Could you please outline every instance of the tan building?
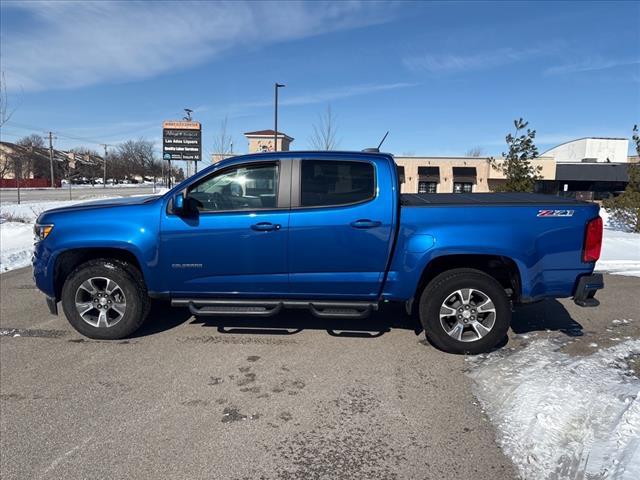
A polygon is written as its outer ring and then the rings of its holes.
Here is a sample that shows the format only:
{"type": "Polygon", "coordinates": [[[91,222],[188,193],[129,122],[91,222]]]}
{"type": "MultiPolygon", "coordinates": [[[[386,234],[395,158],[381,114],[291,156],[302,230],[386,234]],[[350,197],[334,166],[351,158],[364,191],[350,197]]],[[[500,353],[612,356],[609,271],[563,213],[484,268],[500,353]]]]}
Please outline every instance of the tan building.
{"type": "MultiPolygon", "coordinates": [[[[249,132],[243,133],[248,140],[248,152],[253,153],[270,152],[274,151],[274,142],[275,130],[262,130],[260,131],[249,132]]],[[[288,151],[290,148],[290,144],[295,139],[281,132],[278,132],[277,139],[277,151],[288,151]]]]}
{"type": "MultiPolygon", "coordinates": [[[[401,189],[402,193],[457,193],[490,192],[506,181],[501,169],[492,166],[488,157],[406,157],[398,156],[394,158],[400,169],[401,181],[404,177],[401,189]]],[[[554,159],[549,157],[541,157],[532,161],[532,165],[540,165],[542,169],[540,175],[542,180],[553,180],[555,176],[556,163],[554,159]]],[[[496,159],[497,167],[502,163],[502,159],[496,159]]]]}

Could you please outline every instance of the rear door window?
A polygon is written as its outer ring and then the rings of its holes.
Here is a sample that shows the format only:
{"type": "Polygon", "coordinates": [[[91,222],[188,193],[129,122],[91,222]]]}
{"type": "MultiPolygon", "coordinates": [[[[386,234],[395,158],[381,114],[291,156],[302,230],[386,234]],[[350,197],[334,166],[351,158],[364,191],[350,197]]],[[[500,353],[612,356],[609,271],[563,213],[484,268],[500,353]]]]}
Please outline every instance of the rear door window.
{"type": "Polygon", "coordinates": [[[362,203],[375,197],[375,176],[374,167],[371,163],[365,162],[309,160],[302,160],[301,165],[300,196],[300,207],[336,206],[362,203]]]}

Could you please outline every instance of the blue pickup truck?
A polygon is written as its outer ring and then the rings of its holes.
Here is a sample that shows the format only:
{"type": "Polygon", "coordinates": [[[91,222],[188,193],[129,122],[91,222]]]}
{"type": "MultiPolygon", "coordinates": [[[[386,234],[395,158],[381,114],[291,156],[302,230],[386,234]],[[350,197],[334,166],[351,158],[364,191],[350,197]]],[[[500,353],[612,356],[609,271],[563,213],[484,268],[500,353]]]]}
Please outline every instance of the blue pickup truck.
{"type": "Polygon", "coordinates": [[[510,325],[513,306],[552,297],[571,297],[581,306],[598,306],[594,293],[603,286],[601,275],[593,274],[603,235],[598,205],[545,195],[500,193],[474,194],[401,194],[398,171],[392,154],[366,152],[280,152],[233,157],[211,166],[161,196],[108,200],[49,210],[37,219],[33,264],[36,286],[45,294],[50,311],[56,315],[59,301],[70,324],[86,337],[117,340],[132,334],[144,321],[153,299],[167,299],[176,307],[187,307],[195,316],[271,316],[286,308],[304,308],[321,318],[349,317],[365,318],[383,302],[404,302],[408,314],[417,314],[430,341],[445,351],[479,353],[495,347],[504,337],[510,325]]]}

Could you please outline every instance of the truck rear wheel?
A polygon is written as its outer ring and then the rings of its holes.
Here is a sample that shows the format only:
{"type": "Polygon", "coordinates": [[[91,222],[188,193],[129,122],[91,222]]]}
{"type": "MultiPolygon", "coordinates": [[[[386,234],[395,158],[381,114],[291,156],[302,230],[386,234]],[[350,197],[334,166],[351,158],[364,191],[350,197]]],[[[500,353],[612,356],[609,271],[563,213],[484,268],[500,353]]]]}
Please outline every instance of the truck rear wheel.
{"type": "Polygon", "coordinates": [[[82,264],[71,273],[64,284],[61,297],[64,313],[71,325],[81,334],[94,339],[120,339],[131,335],[142,325],[148,312],[150,304],[142,277],[135,268],[124,262],[107,259],[96,259],[82,264]]]}
{"type": "Polygon", "coordinates": [[[424,288],[420,298],[419,315],[427,336],[436,347],[451,353],[469,353],[474,354],[486,352],[495,347],[506,335],[511,321],[511,305],[504,289],[494,278],[479,270],[462,268],[449,270],[438,275],[424,288]]]}

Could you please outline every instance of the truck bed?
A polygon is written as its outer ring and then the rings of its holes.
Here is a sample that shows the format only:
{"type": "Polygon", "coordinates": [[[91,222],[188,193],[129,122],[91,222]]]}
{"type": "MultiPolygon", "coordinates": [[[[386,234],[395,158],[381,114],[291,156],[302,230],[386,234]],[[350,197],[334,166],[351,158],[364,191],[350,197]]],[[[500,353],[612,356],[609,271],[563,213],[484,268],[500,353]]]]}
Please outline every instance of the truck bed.
{"type": "Polygon", "coordinates": [[[550,195],[530,193],[465,193],[461,194],[447,193],[405,194],[401,194],[401,206],[417,207],[440,206],[445,205],[480,206],[485,205],[489,206],[500,205],[584,205],[588,202],[579,201],[575,199],[550,195]]]}

